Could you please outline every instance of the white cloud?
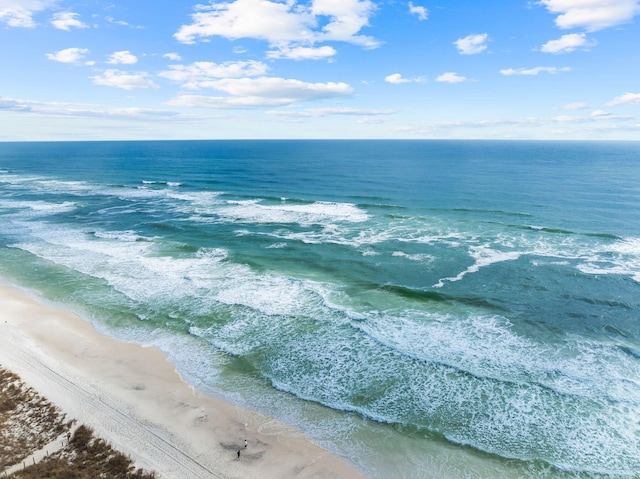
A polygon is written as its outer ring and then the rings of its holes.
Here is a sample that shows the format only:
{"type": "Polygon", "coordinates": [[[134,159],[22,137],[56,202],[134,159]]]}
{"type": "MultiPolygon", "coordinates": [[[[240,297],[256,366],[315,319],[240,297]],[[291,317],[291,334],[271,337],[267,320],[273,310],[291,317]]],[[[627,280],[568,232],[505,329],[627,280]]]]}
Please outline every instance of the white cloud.
{"type": "Polygon", "coordinates": [[[549,118],[524,117],[516,118],[443,121],[429,123],[422,125],[406,126],[397,129],[398,131],[420,136],[426,136],[460,138],[469,138],[469,134],[475,130],[491,129],[501,137],[505,135],[520,138],[536,138],[530,133],[539,129],[553,129],[548,131],[564,139],[569,138],[588,138],[595,132],[600,132],[612,130],[625,131],[640,131],[640,124],[634,124],[638,119],[628,116],[598,115],[588,115],[576,116],[562,115],[549,118]],[[562,126],[563,130],[556,130],[557,126],[562,126]]]}
{"type": "Polygon", "coordinates": [[[374,39],[367,36],[357,35],[362,28],[368,25],[369,18],[373,13],[375,9],[375,5],[369,0],[313,0],[312,7],[312,12],[316,17],[326,17],[330,19],[322,28],[321,32],[317,34],[317,41],[343,41],[361,45],[368,48],[375,48],[380,44],[374,39]]]}
{"type": "Polygon", "coordinates": [[[458,49],[460,54],[470,55],[480,53],[487,49],[488,33],[483,33],[481,34],[473,34],[457,40],[454,43],[458,49]]]}
{"type": "Polygon", "coordinates": [[[97,76],[91,77],[95,85],[115,87],[127,90],[140,89],[158,89],[159,87],[152,81],[148,79],[146,73],[141,73],[131,74],[117,70],[112,69],[104,71],[101,76],[97,76]]]}
{"type": "Polygon", "coordinates": [[[217,3],[207,7],[202,6],[202,11],[197,12],[192,15],[193,24],[183,25],[174,36],[179,41],[183,43],[194,43],[197,38],[216,36],[222,36],[230,39],[249,38],[254,38],[268,41],[273,44],[286,43],[296,40],[311,40],[311,29],[315,24],[315,18],[310,12],[302,13],[295,10],[290,2],[286,4],[267,0],[236,0],[228,3],[217,3]]]}
{"type": "Polygon", "coordinates": [[[274,77],[261,77],[257,78],[241,78],[237,79],[227,78],[216,81],[211,87],[232,95],[243,96],[258,96],[266,98],[283,98],[292,99],[292,101],[307,101],[346,95],[352,93],[352,89],[347,83],[310,83],[292,79],[286,79],[274,77]]]}
{"type": "Polygon", "coordinates": [[[395,73],[389,75],[385,77],[385,81],[389,83],[395,84],[408,83],[412,82],[421,83],[425,81],[423,77],[418,77],[410,79],[409,78],[405,78],[399,73],[395,73]]]}
{"type": "Polygon", "coordinates": [[[640,93],[626,93],[613,99],[612,101],[607,103],[608,106],[617,106],[629,104],[636,104],[640,105],[640,93]]]}
{"type": "Polygon", "coordinates": [[[166,103],[172,106],[196,108],[223,109],[251,109],[286,105],[286,101],[279,101],[276,99],[266,99],[258,97],[216,97],[200,95],[179,95],[166,103]]]}
{"type": "Polygon", "coordinates": [[[105,118],[114,119],[135,119],[144,121],[155,120],[165,120],[188,119],[188,116],[180,114],[174,111],[150,109],[136,107],[120,108],[108,107],[92,104],[69,103],[59,102],[42,102],[30,100],[20,100],[4,97],[0,97],[0,110],[22,112],[40,114],[48,116],[88,118],[98,118],[103,121],[105,118]]]}
{"type": "Polygon", "coordinates": [[[547,73],[554,74],[562,72],[567,72],[572,69],[569,67],[564,67],[560,68],[556,67],[546,67],[541,66],[528,69],[523,68],[517,69],[512,68],[500,70],[501,74],[506,76],[519,75],[527,75],[532,76],[537,75],[541,73],[547,73]]]}
{"type": "Polygon", "coordinates": [[[308,59],[317,60],[329,58],[337,54],[334,48],[329,46],[315,47],[303,47],[299,46],[294,48],[286,47],[276,50],[268,51],[266,57],[272,59],[281,59],[304,60],[308,59]]]}
{"type": "Polygon", "coordinates": [[[568,115],[561,115],[553,118],[553,121],[563,123],[575,122],[577,117],[573,117],[568,115]]]}
{"type": "Polygon", "coordinates": [[[72,27],[84,29],[89,27],[76,18],[76,17],[80,16],[76,13],[70,12],[60,12],[55,14],[54,15],[51,24],[56,28],[61,30],[70,31],[72,27]]]}
{"type": "Polygon", "coordinates": [[[557,26],[564,29],[585,27],[588,31],[594,31],[629,22],[636,15],[640,13],[640,4],[637,0],[540,0],[541,4],[545,6],[551,13],[558,14],[555,21],[557,26]]]}
{"type": "Polygon", "coordinates": [[[0,0],[0,20],[12,27],[32,28],[36,25],[32,15],[45,10],[55,5],[56,0],[0,0]]]}
{"type": "Polygon", "coordinates": [[[572,103],[566,104],[562,106],[562,109],[567,110],[579,110],[588,108],[588,104],[583,102],[576,102],[572,103]]]}
{"type": "Polygon", "coordinates": [[[586,48],[595,45],[595,41],[588,41],[585,34],[568,34],[563,36],[556,40],[552,40],[542,45],[541,50],[542,52],[555,54],[562,53],[567,53],[575,51],[578,48],[582,47],[586,48]]]}
{"type": "Polygon", "coordinates": [[[118,20],[111,16],[104,17],[106,21],[115,25],[124,26],[135,29],[143,29],[146,27],[140,26],[135,26],[123,20],[118,20]]]}
{"type": "Polygon", "coordinates": [[[33,110],[32,106],[29,102],[21,100],[15,100],[10,98],[4,97],[0,97],[0,111],[10,111],[29,112],[33,110]]]}
{"type": "Polygon", "coordinates": [[[271,45],[282,47],[290,45],[310,45],[324,41],[342,41],[361,45],[368,48],[378,47],[378,42],[371,37],[359,35],[360,30],[367,25],[375,7],[371,0],[313,0],[310,6],[293,0],[282,1],[264,0],[233,0],[225,3],[217,3],[206,6],[200,5],[199,11],[193,14],[191,24],[181,26],[174,36],[181,43],[193,43],[199,38],[206,38],[212,36],[221,36],[229,39],[250,38],[267,41],[271,45]]]}
{"type": "Polygon", "coordinates": [[[279,110],[266,112],[269,114],[278,116],[314,118],[338,115],[349,116],[371,116],[390,115],[396,113],[396,110],[388,109],[383,110],[350,108],[346,107],[332,107],[330,108],[311,108],[300,111],[287,111],[279,110]]]}
{"type": "Polygon", "coordinates": [[[181,61],[181,59],[180,55],[176,53],[171,52],[163,55],[163,58],[166,58],[172,61],[181,61]]]}
{"type": "Polygon", "coordinates": [[[385,77],[385,81],[389,83],[396,84],[410,82],[411,80],[403,78],[401,74],[397,73],[395,73],[389,75],[385,77]]]}
{"type": "Polygon", "coordinates": [[[67,48],[54,53],[47,53],[46,57],[51,60],[63,63],[74,64],[72,63],[77,63],[85,57],[89,52],[89,50],[85,48],[67,48]]]}
{"type": "Polygon", "coordinates": [[[117,51],[110,55],[106,63],[111,64],[127,64],[129,65],[137,63],[138,60],[136,56],[132,54],[128,51],[117,51]]]}
{"type": "Polygon", "coordinates": [[[378,117],[367,117],[365,118],[357,119],[356,124],[367,125],[377,125],[382,124],[388,122],[388,121],[389,120],[378,117]]]}
{"type": "Polygon", "coordinates": [[[224,97],[212,97],[196,95],[180,95],[169,102],[169,105],[210,108],[256,108],[288,105],[299,102],[320,100],[350,95],[353,91],[352,87],[345,83],[309,83],[298,80],[272,77],[259,77],[257,78],[229,78],[208,82],[207,86],[231,95],[224,97]]]}
{"type": "Polygon", "coordinates": [[[564,123],[574,123],[578,124],[591,123],[620,122],[634,121],[634,118],[629,116],[616,116],[612,115],[608,112],[601,110],[596,110],[589,115],[576,116],[562,115],[551,118],[553,122],[564,123]]]}
{"type": "Polygon", "coordinates": [[[256,61],[242,61],[240,62],[226,62],[219,64],[212,62],[196,62],[190,65],[171,65],[167,71],[160,72],[159,76],[178,82],[181,82],[186,89],[196,89],[210,87],[210,81],[223,78],[237,78],[250,77],[264,75],[268,68],[266,64],[256,61]]]}
{"type": "Polygon", "coordinates": [[[454,72],[445,72],[437,77],[436,80],[438,82],[455,83],[459,83],[463,82],[468,81],[468,78],[461,76],[454,72]]]}
{"type": "Polygon", "coordinates": [[[421,6],[415,6],[412,1],[408,3],[410,13],[413,14],[417,15],[420,20],[426,20],[428,17],[428,11],[425,7],[421,6]]]}

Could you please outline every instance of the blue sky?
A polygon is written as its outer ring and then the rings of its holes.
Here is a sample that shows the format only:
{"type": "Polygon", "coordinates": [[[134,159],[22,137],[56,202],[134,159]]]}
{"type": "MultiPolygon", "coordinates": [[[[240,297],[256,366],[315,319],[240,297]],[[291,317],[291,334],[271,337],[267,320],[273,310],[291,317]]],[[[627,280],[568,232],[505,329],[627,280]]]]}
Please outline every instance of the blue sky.
{"type": "Polygon", "coordinates": [[[640,0],[216,0],[199,2],[167,0],[0,0],[0,140],[199,139],[249,138],[566,139],[640,140],[640,0]]]}

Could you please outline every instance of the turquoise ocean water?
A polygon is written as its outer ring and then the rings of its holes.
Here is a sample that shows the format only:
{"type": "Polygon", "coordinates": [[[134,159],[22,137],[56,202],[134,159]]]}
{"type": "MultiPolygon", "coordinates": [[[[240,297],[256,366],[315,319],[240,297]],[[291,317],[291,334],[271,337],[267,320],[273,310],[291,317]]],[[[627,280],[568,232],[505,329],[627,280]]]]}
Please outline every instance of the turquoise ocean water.
{"type": "Polygon", "coordinates": [[[507,477],[558,478],[640,477],[640,143],[441,141],[180,141],[176,142],[98,142],[0,143],[0,277],[82,314],[103,333],[135,342],[160,346],[192,385],[295,425],[321,445],[350,461],[371,478],[484,478],[507,477]]]}

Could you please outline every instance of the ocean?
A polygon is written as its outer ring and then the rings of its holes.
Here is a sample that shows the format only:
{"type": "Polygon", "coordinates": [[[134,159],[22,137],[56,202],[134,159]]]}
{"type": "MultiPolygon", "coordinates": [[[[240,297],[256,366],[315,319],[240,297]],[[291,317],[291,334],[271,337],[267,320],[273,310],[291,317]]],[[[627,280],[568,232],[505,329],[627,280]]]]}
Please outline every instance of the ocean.
{"type": "Polygon", "coordinates": [[[640,142],[378,141],[272,141],[181,141],[0,143],[0,278],[81,314],[103,334],[163,349],[187,382],[206,392],[286,421],[332,452],[352,462],[370,478],[640,478],[640,142]]]}

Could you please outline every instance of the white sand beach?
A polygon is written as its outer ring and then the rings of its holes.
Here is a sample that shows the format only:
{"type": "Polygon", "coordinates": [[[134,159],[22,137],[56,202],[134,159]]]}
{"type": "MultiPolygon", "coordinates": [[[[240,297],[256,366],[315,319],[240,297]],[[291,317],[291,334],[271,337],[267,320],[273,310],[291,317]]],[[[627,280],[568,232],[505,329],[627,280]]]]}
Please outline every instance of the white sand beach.
{"type": "Polygon", "coordinates": [[[21,376],[22,380],[60,408],[68,417],[93,428],[96,434],[133,459],[138,467],[154,471],[162,478],[278,478],[360,478],[365,477],[346,462],[311,442],[302,433],[279,421],[208,396],[183,382],[161,351],[115,340],[98,334],[89,322],[68,311],[40,303],[20,290],[3,285],[0,289],[0,365],[21,376]]]}

